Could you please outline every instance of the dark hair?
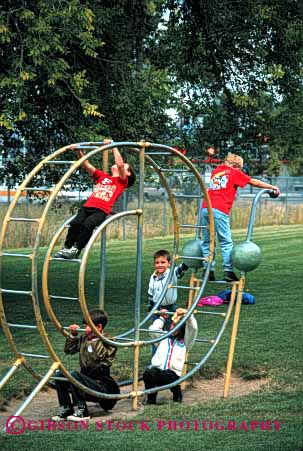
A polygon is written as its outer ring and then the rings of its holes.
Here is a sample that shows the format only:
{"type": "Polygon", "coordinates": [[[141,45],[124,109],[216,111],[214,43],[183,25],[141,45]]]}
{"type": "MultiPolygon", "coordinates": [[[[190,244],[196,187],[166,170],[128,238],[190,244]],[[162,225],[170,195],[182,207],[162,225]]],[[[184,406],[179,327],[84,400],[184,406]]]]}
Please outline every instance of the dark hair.
{"type": "MultiPolygon", "coordinates": [[[[101,324],[103,327],[104,330],[108,320],[107,315],[104,310],[100,309],[96,309],[94,310],[89,311],[90,316],[93,323],[95,325],[101,324]]],[[[87,324],[85,319],[83,319],[83,324],[87,324]]]]}
{"type": "Polygon", "coordinates": [[[166,250],[160,250],[156,252],[155,252],[153,256],[154,260],[157,258],[162,257],[166,258],[169,262],[171,261],[171,257],[169,252],[166,250]]]}
{"type": "Polygon", "coordinates": [[[123,162],[126,164],[128,164],[128,171],[129,171],[131,175],[129,176],[128,177],[128,188],[129,188],[134,184],[136,180],[136,176],[134,168],[128,161],[123,162]]]}
{"type": "Polygon", "coordinates": [[[176,337],[179,339],[184,339],[186,327],[186,321],[180,328],[177,332],[176,337]]]}
{"type": "MultiPolygon", "coordinates": [[[[179,340],[184,339],[185,335],[186,326],[186,322],[172,335],[179,340]]],[[[173,328],[177,325],[172,322],[171,323],[170,328],[173,328]]]]}

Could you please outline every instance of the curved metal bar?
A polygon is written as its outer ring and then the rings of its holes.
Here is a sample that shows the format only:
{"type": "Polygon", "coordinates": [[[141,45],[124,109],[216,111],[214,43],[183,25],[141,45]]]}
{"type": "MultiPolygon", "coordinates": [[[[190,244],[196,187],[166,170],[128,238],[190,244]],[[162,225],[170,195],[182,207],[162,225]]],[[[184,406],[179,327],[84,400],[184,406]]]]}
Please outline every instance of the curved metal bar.
{"type": "MultiPolygon", "coordinates": [[[[169,202],[173,213],[174,225],[174,249],[173,254],[176,255],[178,251],[179,246],[180,234],[179,222],[176,204],[175,200],[169,185],[159,166],[149,155],[145,155],[145,157],[150,164],[151,164],[153,168],[158,174],[161,180],[162,184],[165,188],[168,195],[169,202]]],[[[140,329],[151,318],[155,311],[161,304],[167,292],[168,286],[171,282],[174,273],[175,267],[175,259],[173,259],[173,263],[170,267],[170,271],[164,286],[161,294],[156,304],[155,304],[150,312],[148,312],[144,319],[140,322],[139,327],[140,329]]],[[[133,328],[122,334],[118,334],[120,335],[116,338],[121,338],[126,336],[134,332],[136,330],[133,328]]]]}
{"type": "MultiPolygon", "coordinates": [[[[109,395],[89,389],[81,384],[71,376],[62,363],[53,349],[48,337],[41,315],[37,293],[38,293],[37,280],[37,261],[41,232],[45,223],[46,216],[51,206],[59,191],[65,182],[81,165],[84,161],[99,152],[107,150],[116,146],[125,147],[136,146],[140,148],[145,147],[152,147],[156,149],[167,149],[171,153],[177,156],[190,167],[197,177],[202,189],[207,205],[209,211],[211,239],[210,252],[208,267],[213,256],[214,241],[212,236],[213,226],[213,219],[210,202],[202,180],[199,173],[187,158],[174,149],[167,146],[160,145],[143,142],[135,143],[124,142],[122,143],[113,143],[109,145],[98,147],[92,150],[86,155],[74,163],[61,179],[50,196],[46,204],[42,215],[38,222],[39,226],[35,242],[32,263],[32,300],[38,329],[45,345],[54,361],[58,363],[64,375],[76,386],[87,393],[99,397],[114,399],[118,399],[132,397],[136,397],[143,393],[137,391],[130,393],[115,395],[109,395]]],[[[65,146],[44,159],[29,175],[21,185],[5,218],[5,222],[3,232],[0,239],[0,248],[1,248],[7,227],[9,217],[15,206],[22,192],[32,177],[38,173],[42,166],[71,148],[71,146],[65,146]]],[[[197,295],[196,301],[189,310],[187,316],[182,319],[176,328],[173,329],[161,339],[168,337],[182,326],[194,309],[199,296],[207,283],[205,278],[197,295]]],[[[186,375],[183,379],[190,377],[194,370],[186,375]]],[[[143,344],[142,342],[135,342],[134,347],[143,344]]],[[[156,339],[145,343],[145,344],[160,341],[156,339]]],[[[9,340],[14,344],[12,337],[8,336],[9,340]]],[[[90,145],[93,143],[82,143],[82,145],[90,145]]],[[[5,316],[3,321],[7,324],[5,316]]],[[[1,303],[0,307],[4,306],[1,303]]],[[[165,390],[165,387],[160,388],[165,390]]]]}
{"type": "Polygon", "coordinates": [[[49,264],[51,260],[51,254],[57,242],[65,230],[67,225],[74,219],[75,215],[68,219],[62,224],[54,235],[49,245],[45,256],[42,274],[42,289],[45,307],[48,315],[51,320],[59,332],[67,337],[68,333],[64,328],[58,319],[53,309],[50,301],[50,297],[48,288],[48,284],[49,264]]]}
{"type": "MultiPolygon", "coordinates": [[[[0,236],[0,250],[3,248],[4,241],[11,216],[17,204],[20,197],[28,184],[36,174],[38,174],[45,162],[50,161],[55,155],[55,157],[66,151],[70,146],[65,146],[47,157],[42,161],[31,171],[18,188],[3,220],[0,236]]],[[[0,289],[0,322],[11,349],[18,359],[22,357],[18,350],[12,334],[9,327],[6,319],[4,305],[2,296],[2,292],[0,289]]],[[[40,380],[41,378],[35,370],[31,366],[23,356],[22,361],[22,365],[32,374],[34,378],[40,380]]],[[[35,248],[32,258],[32,274],[36,274],[36,269],[37,259],[36,257],[37,251],[35,248]]],[[[0,269],[1,285],[2,287],[2,255],[0,251],[0,269]]],[[[32,292],[35,288],[35,284],[32,283],[32,292]]],[[[34,290],[34,296],[36,295],[34,290]]]]}
{"type": "MultiPolygon", "coordinates": [[[[70,380],[70,382],[80,389],[89,394],[100,398],[117,399],[126,398],[130,396],[129,394],[110,395],[92,390],[81,384],[75,379],[71,375],[67,370],[54,350],[52,346],[45,328],[41,315],[37,293],[38,293],[37,280],[37,264],[39,244],[42,230],[44,226],[47,214],[54,199],[66,180],[67,180],[74,171],[78,169],[85,157],[81,160],[77,160],[60,180],[46,203],[43,213],[39,221],[39,225],[35,242],[33,249],[32,268],[32,301],[38,329],[46,348],[53,359],[54,362],[59,364],[61,370],[65,377],[70,380]]],[[[71,147],[67,146],[49,156],[40,163],[30,175],[34,175],[40,170],[44,163],[49,161],[67,150],[71,147]]],[[[16,205],[17,201],[21,194],[22,190],[31,179],[29,176],[22,184],[19,191],[16,196],[13,203],[13,207],[16,205]]],[[[99,150],[105,151],[110,146],[104,146],[99,150]]],[[[15,344],[10,333],[7,337],[12,339],[12,344],[15,344]]],[[[10,208],[7,214],[8,218],[13,208],[10,208]]],[[[19,354],[17,350],[17,355],[19,358],[19,354]]],[[[7,325],[6,318],[5,320],[6,325],[7,325]]]]}
{"type": "Polygon", "coordinates": [[[246,239],[246,241],[250,241],[252,236],[255,220],[257,208],[257,206],[262,195],[266,193],[271,194],[272,192],[272,190],[268,189],[263,189],[258,192],[253,201],[253,203],[251,209],[248,227],[246,239]]]}
{"type": "Polygon", "coordinates": [[[118,213],[113,216],[108,218],[97,228],[95,230],[92,235],[83,252],[80,268],[79,275],[79,299],[82,312],[87,323],[91,328],[95,334],[101,338],[103,342],[117,346],[129,347],[134,346],[134,342],[121,343],[114,340],[112,340],[101,334],[91,320],[87,306],[85,300],[85,275],[88,257],[91,249],[96,239],[101,232],[113,221],[122,217],[133,215],[142,215],[142,209],[137,209],[118,213]]]}

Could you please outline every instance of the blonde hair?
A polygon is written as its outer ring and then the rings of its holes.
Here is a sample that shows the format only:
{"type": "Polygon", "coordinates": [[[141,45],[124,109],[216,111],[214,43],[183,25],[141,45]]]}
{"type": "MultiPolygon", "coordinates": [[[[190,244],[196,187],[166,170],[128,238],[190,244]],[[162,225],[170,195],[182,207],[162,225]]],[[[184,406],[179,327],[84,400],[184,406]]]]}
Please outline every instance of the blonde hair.
{"type": "Polygon", "coordinates": [[[239,168],[242,169],[243,167],[244,162],[242,157],[238,155],[230,153],[225,157],[224,162],[235,168],[239,168]]]}

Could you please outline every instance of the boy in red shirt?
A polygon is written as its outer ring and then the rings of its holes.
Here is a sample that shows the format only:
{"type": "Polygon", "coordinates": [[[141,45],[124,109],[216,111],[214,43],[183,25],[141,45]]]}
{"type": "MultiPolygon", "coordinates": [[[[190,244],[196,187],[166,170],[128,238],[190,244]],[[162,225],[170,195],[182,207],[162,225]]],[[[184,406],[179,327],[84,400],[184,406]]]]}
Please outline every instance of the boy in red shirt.
{"type": "MultiPolygon", "coordinates": [[[[92,235],[94,228],[98,226],[104,221],[111,210],[115,202],[125,189],[133,185],[136,178],[134,170],[130,164],[124,162],[117,148],[113,148],[112,151],[114,156],[115,164],[111,168],[111,175],[107,174],[96,168],[87,160],[82,163],[82,167],[92,176],[95,182],[95,186],[91,195],[80,210],[75,218],[71,221],[69,230],[63,248],[55,254],[55,258],[73,259],[78,257],[92,235]]],[[[78,154],[79,159],[84,156],[83,152],[79,149],[78,154]]],[[[105,139],[103,144],[111,144],[111,140],[105,139]]]]}
{"type": "MultiPolygon", "coordinates": [[[[238,187],[243,188],[248,184],[260,188],[274,190],[279,196],[280,192],[278,187],[250,177],[243,172],[243,158],[234,154],[228,154],[223,163],[212,171],[208,191],[212,206],[214,216],[215,228],[215,232],[218,238],[223,262],[224,280],[229,282],[238,281],[239,279],[233,271],[232,259],[231,257],[233,246],[231,234],[229,215],[231,209],[235,198],[238,187]]],[[[209,245],[210,241],[209,228],[204,228],[203,233],[202,249],[204,257],[209,256],[209,245]]],[[[205,199],[202,204],[202,226],[209,226],[209,221],[205,199]]],[[[214,265],[215,267],[215,258],[212,263],[212,268],[209,276],[209,280],[215,280],[214,265]]]]}

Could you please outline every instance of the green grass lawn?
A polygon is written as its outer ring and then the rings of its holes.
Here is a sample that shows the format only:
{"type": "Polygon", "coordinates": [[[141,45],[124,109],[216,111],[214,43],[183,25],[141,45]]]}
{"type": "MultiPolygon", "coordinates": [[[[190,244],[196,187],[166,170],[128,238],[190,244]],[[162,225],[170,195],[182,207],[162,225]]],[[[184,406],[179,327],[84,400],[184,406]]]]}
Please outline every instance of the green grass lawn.
{"type": "MultiPolygon", "coordinates": [[[[245,290],[255,295],[257,302],[255,306],[242,306],[233,370],[236,374],[248,379],[266,377],[270,382],[258,391],[243,397],[216,400],[189,406],[168,404],[145,408],[144,413],[137,416],[134,431],[97,431],[93,425],[89,431],[69,432],[28,432],[21,436],[0,435],[1,450],[10,450],[16,445],[35,450],[43,448],[49,450],[82,450],[90,447],[119,450],[130,449],[146,450],[152,447],[161,450],[226,450],[230,451],[281,450],[298,451],[303,448],[302,404],[303,400],[302,315],[303,311],[301,290],[303,271],[302,239],[303,225],[277,226],[255,229],[253,239],[262,249],[263,260],[259,268],[248,274],[245,290]],[[259,427],[254,431],[239,430],[242,421],[246,422],[270,420],[271,430],[263,430],[259,427]],[[205,419],[224,426],[226,430],[203,430],[202,423],[205,419]],[[140,423],[144,419],[150,426],[150,431],[140,431],[140,423]],[[177,430],[168,430],[168,420],[177,420],[177,430]],[[228,420],[234,420],[238,430],[227,430],[228,420]],[[181,420],[188,421],[189,431],[181,430],[181,420]],[[280,431],[274,431],[273,420],[280,422],[280,431]],[[165,423],[162,430],[158,430],[158,419],[165,423]],[[198,431],[194,430],[194,424],[199,424],[198,431]]],[[[108,333],[115,336],[132,326],[135,285],[135,263],[136,241],[110,241],[108,245],[106,292],[106,309],[109,315],[108,333]]],[[[77,287],[76,265],[52,262],[50,274],[51,294],[75,296],[77,287]]],[[[6,288],[25,290],[30,288],[29,263],[6,259],[4,263],[4,283],[6,288]]],[[[144,241],[142,308],[142,316],[146,311],[146,294],[149,277],[152,270],[152,253],[161,248],[172,249],[172,237],[144,241]]],[[[202,371],[202,377],[211,378],[225,371],[230,329],[230,324],[216,350],[211,356],[202,371]]],[[[8,322],[34,324],[32,307],[27,299],[22,298],[6,297],[6,311],[8,322]]],[[[21,368],[1,392],[0,402],[4,403],[7,398],[29,392],[34,386],[28,373],[21,368]]],[[[97,306],[99,256],[96,248],[90,257],[87,275],[86,297],[89,307],[97,306]]],[[[37,333],[21,330],[13,330],[19,349],[27,352],[46,353],[37,333]]],[[[78,303],[54,301],[54,309],[63,325],[81,321],[82,317],[78,303]]],[[[112,374],[120,380],[131,376],[132,350],[119,350],[112,374]]],[[[4,375],[14,360],[1,330],[0,335],[0,378],[4,375]]],[[[219,323],[199,315],[199,336],[213,336],[218,331],[219,323]]],[[[63,337],[54,330],[41,306],[48,333],[57,352],[62,355],[63,337]]],[[[141,370],[148,363],[151,350],[147,347],[141,351],[141,370]]],[[[77,367],[77,358],[61,356],[69,369],[77,367]]],[[[44,361],[33,361],[38,373],[44,374],[48,367],[44,361]]],[[[193,361],[205,351],[206,347],[195,345],[192,354],[193,361]]],[[[235,231],[234,236],[235,243],[243,240],[246,231],[235,231]]],[[[206,291],[210,294],[215,294],[223,288],[212,285],[206,291]]],[[[187,294],[179,292],[179,305],[184,305],[187,294]]],[[[221,273],[219,259],[216,273],[221,273]]],[[[188,280],[190,274],[185,274],[184,283],[188,280]]]]}

